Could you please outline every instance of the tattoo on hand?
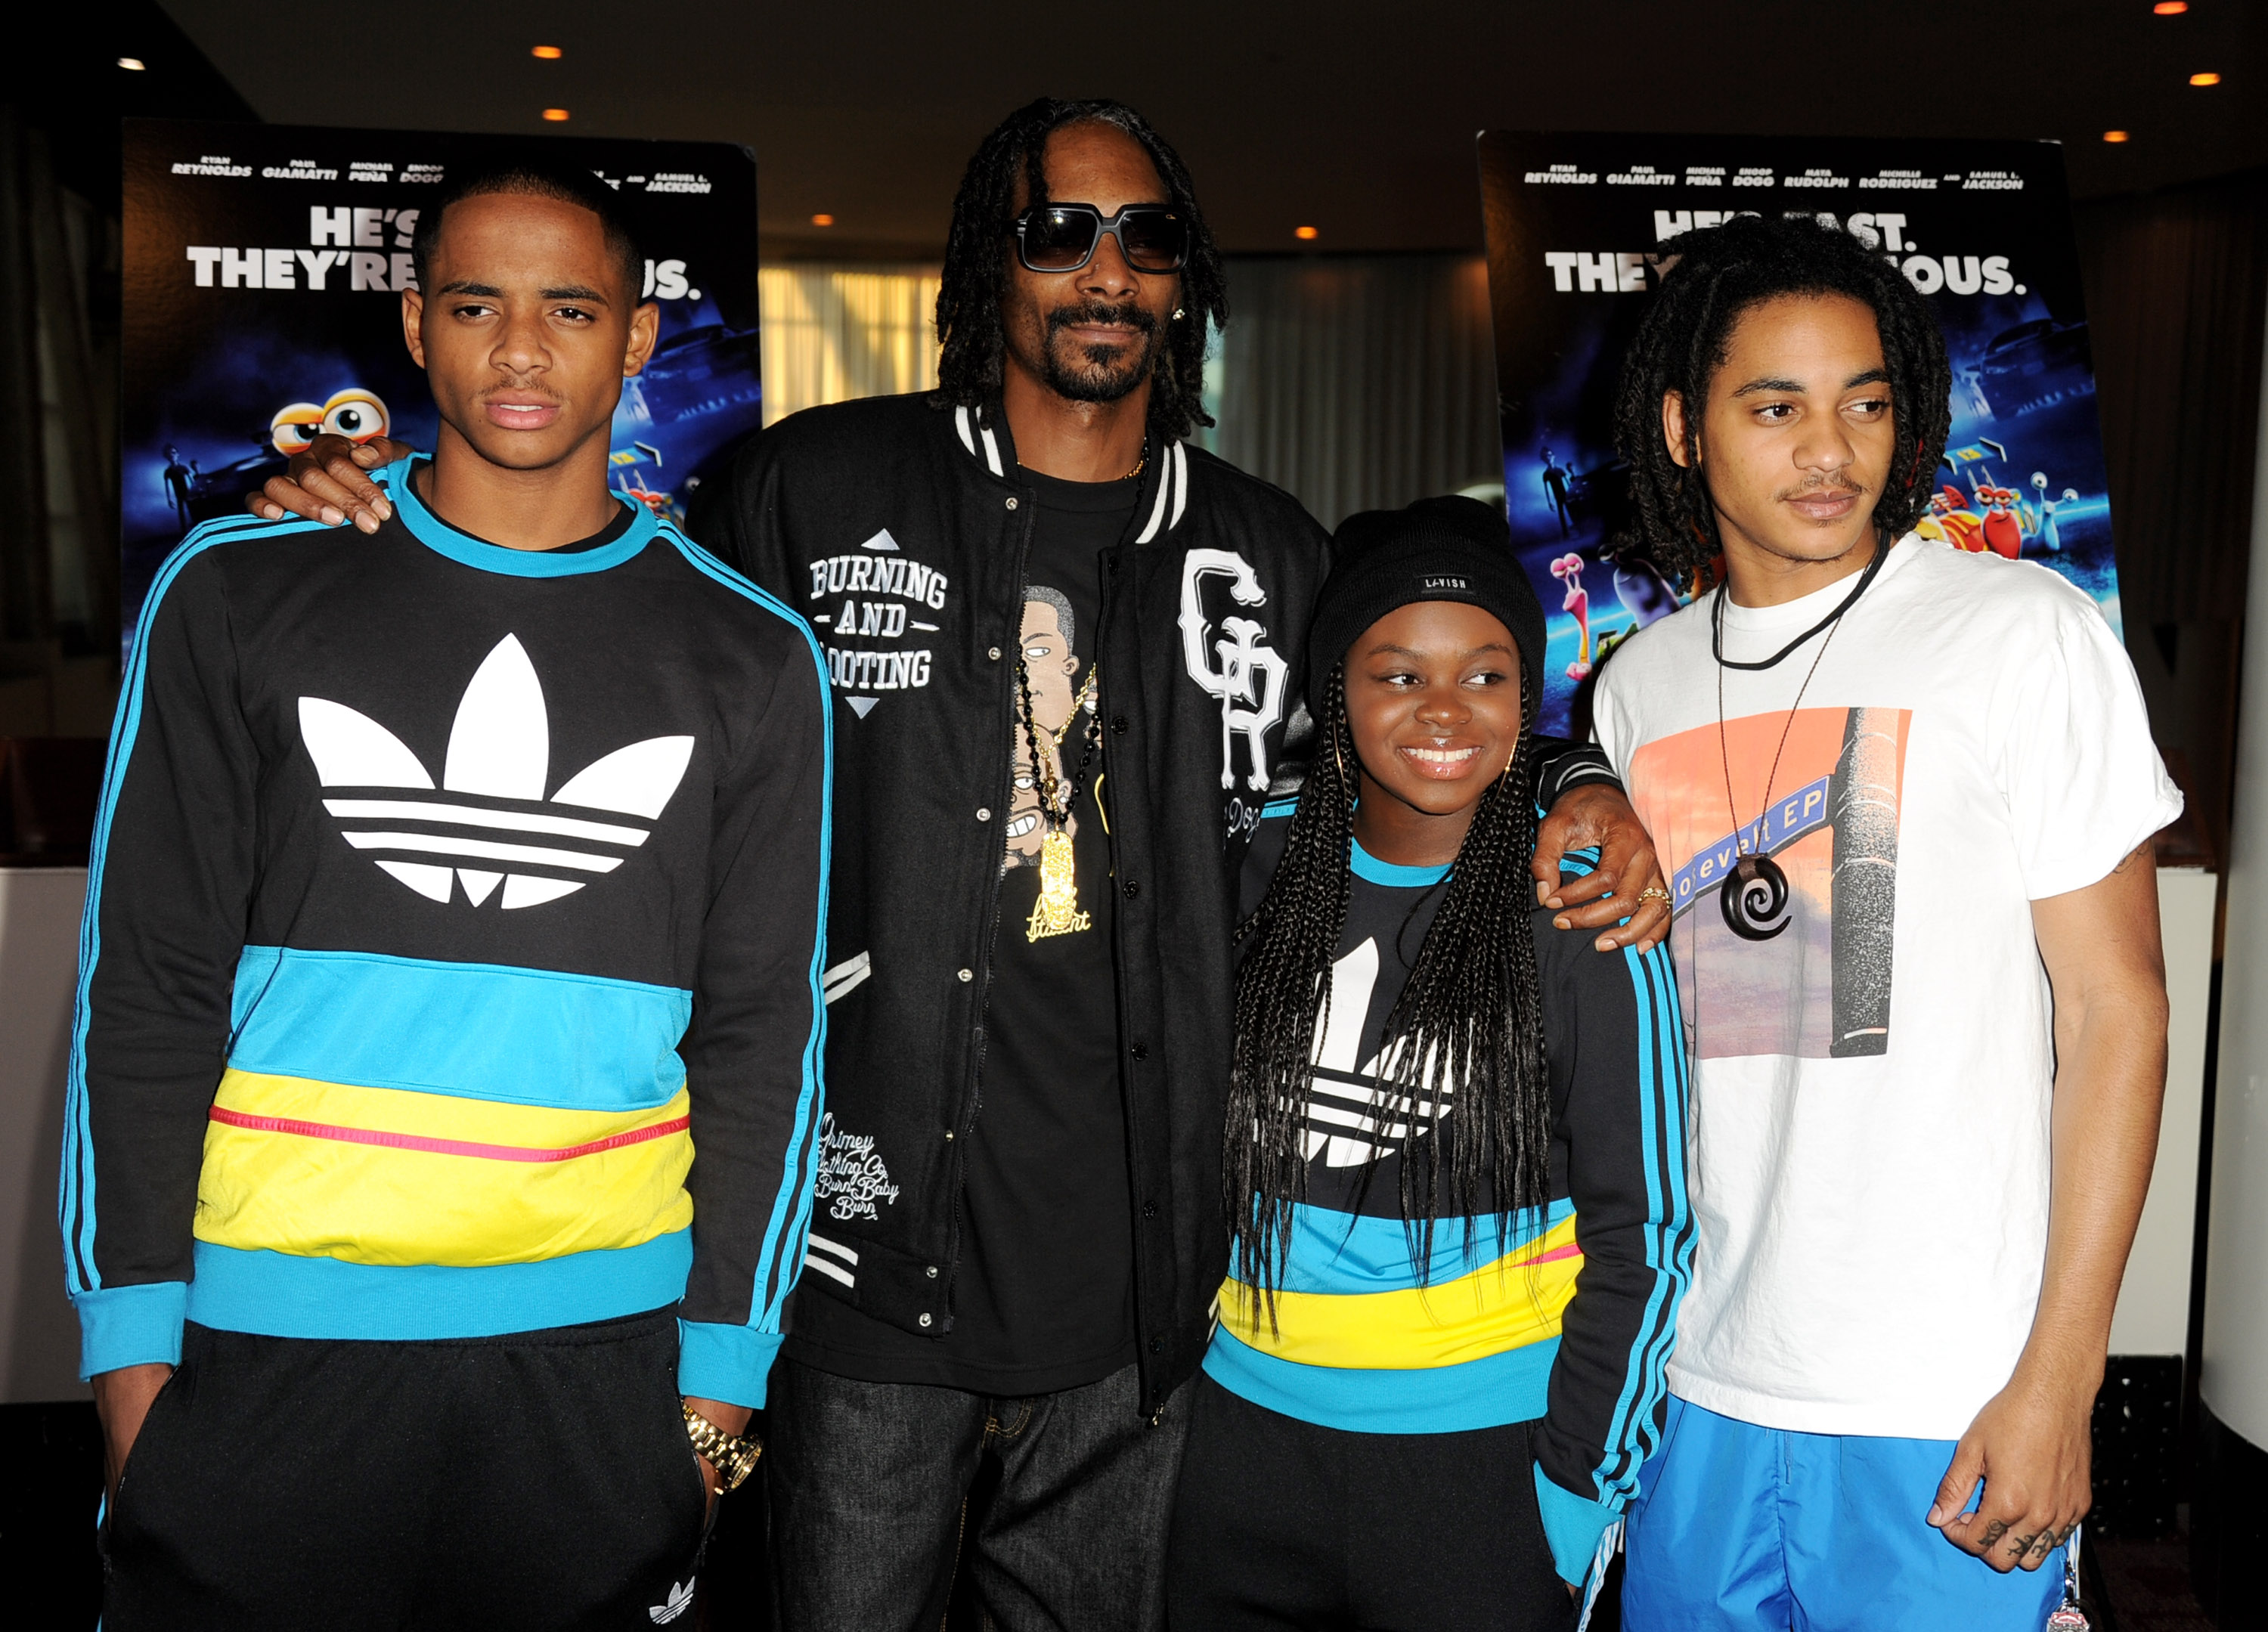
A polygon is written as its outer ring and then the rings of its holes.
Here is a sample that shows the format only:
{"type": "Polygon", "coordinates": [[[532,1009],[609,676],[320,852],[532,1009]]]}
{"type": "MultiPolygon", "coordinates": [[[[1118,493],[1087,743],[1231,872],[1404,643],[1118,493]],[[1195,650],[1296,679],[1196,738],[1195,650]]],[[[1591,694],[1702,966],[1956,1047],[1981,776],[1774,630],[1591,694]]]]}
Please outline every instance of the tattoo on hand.
{"type": "Polygon", "coordinates": [[[1980,1550],[1990,1550],[2007,1533],[2009,1527],[2006,1522],[1995,1519],[1989,1522],[1980,1543],[1980,1550]]]}
{"type": "Polygon", "coordinates": [[[2043,1559],[2056,1544],[2051,1529],[2045,1529],[2027,1539],[2020,1539],[2016,1545],[2015,1556],[2021,1558],[2035,1554],[2043,1559]]]}

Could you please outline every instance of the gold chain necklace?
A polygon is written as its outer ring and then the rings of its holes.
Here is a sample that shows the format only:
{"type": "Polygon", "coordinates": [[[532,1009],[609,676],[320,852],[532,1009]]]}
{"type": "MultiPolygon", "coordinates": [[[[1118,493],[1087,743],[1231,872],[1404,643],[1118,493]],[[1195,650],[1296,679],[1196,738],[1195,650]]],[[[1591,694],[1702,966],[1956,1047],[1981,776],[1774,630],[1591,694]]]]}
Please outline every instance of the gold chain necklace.
{"type": "MultiPolygon", "coordinates": [[[[1074,700],[1072,709],[1062,726],[1054,730],[1051,734],[1056,746],[1060,749],[1071,726],[1081,711],[1091,708],[1095,695],[1100,665],[1090,665],[1088,673],[1079,692],[1074,700]]],[[[1027,681],[1024,690],[1025,708],[1029,709],[1027,681]]]]}

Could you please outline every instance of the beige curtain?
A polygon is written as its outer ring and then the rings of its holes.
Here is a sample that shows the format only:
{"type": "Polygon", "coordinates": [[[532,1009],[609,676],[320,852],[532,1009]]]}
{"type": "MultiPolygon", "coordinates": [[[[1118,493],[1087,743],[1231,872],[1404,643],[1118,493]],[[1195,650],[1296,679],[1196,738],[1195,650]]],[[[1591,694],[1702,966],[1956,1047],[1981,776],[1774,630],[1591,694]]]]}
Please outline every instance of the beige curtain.
{"type": "Polygon", "coordinates": [[[936,265],[853,266],[792,263],[760,270],[763,345],[764,422],[767,425],[803,408],[861,397],[927,390],[936,385],[937,349],[932,320],[939,273],[936,265]]]}
{"type": "Polygon", "coordinates": [[[2268,170],[2254,170],[2161,191],[2082,202],[2074,211],[2090,323],[2126,638],[2149,705],[2154,735],[2191,805],[2183,822],[2159,841],[2161,862],[2227,859],[2246,577],[2251,548],[2264,321],[2268,321],[2268,170]]]}
{"type": "Polygon", "coordinates": [[[119,232],[92,203],[58,186],[45,132],[21,124],[14,109],[0,105],[0,736],[100,735],[108,724],[117,640],[116,323],[92,319],[93,291],[117,276],[119,232]]]}
{"type": "Polygon", "coordinates": [[[1230,315],[1208,404],[1220,423],[1214,443],[1223,458],[1292,492],[1328,527],[1357,510],[1388,507],[1503,480],[1486,265],[1477,255],[1412,254],[1365,257],[1239,257],[1228,262],[1230,315]]]}
{"type": "Polygon", "coordinates": [[[2166,191],[2085,202],[2075,208],[2099,387],[2098,402],[2111,490],[2123,608],[2129,627],[2227,617],[2243,606],[2253,505],[2264,294],[2268,285],[2268,170],[2256,170],[2166,191]]]}

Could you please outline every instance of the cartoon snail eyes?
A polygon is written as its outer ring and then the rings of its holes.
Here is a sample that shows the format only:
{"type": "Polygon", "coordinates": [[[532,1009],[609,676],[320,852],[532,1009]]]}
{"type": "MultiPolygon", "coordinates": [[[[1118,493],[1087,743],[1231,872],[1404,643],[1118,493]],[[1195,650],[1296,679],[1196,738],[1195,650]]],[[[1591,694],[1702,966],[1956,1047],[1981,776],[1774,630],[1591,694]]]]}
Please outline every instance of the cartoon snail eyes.
{"type": "Polygon", "coordinates": [[[287,457],[306,451],[320,428],[321,410],[315,404],[292,404],[280,411],[271,419],[270,439],[275,449],[287,457]]]}
{"type": "Polygon", "coordinates": [[[335,395],[326,403],[321,425],[322,430],[358,441],[384,434],[388,422],[385,406],[374,394],[363,391],[346,391],[335,395]]]}
{"type": "Polygon", "coordinates": [[[1741,939],[1763,942],[1778,937],[1786,930],[1793,915],[1789,909],[1789,888],[1784,871],[1768,856],[1742,856],[1727,876],[1719,897],[1726,926],[1741,939]]]}
{"type": "Polygon", "coordinates": [[[305,451],[318,434],[336,434],[360,444],[387,434],[390,419],[385,403],[374,393],[360,388],[350,388],[335,393],[322,404],[293,403],[276,412],[270,423],[270,441],[277,452],[288,456],[305,451]]]}

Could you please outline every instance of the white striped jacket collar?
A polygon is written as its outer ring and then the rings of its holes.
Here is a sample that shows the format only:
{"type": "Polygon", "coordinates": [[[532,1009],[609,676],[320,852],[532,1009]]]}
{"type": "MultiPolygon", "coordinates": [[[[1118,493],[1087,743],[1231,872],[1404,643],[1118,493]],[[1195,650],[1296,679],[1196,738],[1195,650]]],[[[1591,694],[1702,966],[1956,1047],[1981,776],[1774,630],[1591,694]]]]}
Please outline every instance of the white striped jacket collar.
{"type": "MultiPolygon", "coordinates": [[[[1149,543],[1161,533],[1177,528],[1186,511],[1188,496],[1188,464],[1184,445],[1177,440],[1168,444],[1160,459],[1160,476],[1145,524],[1134,542],[1149,543]]],[[[975,411],[964,405],[953,409],[955,431],[967,453],[982,460],[991,475],[1006,480],[1005,465],[996,430],[980,422],[975,411]]]]}

